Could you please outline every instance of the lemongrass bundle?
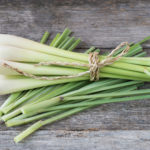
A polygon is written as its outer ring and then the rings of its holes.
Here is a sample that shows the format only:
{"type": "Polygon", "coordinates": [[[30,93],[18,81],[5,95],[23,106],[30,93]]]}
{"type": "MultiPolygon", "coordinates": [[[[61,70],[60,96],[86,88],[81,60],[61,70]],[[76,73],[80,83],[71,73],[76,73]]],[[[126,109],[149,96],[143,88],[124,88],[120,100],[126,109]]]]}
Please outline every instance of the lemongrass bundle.
{"type": "MultiPolygon", "coordinates": [[[[53,117],[43,121],[39,121],[15,138],[16,143],[20,141],[42,126],[56,121],[81,111],[101,104],[107,103],[124,101],[133,100],[137,100],[149,98],[150,90],[134,90],[141,85],[142,81],[128,81],[116,79],[107,79],[103,80],[92,83],[86,82],[88,81],[82,82],[70,83],[63,85],[59,85],[55,87],[51,86],[27,91],[29,92],[23,92],[19,97],[19,93],[13,94],[3,106],[2,110],[5,115],[1,117],[3,121],[5,121],[7,126],[14,126],[24,124],[44,118],[49,117],[53,117]],[[133,96],[138,94],[140,96],[133,96]]],[[[61,76],[66,75],[72,75],[80,73],[87,70],[87,68],[70,66],[66,67],[58,66],[35,66],[34,64],[42,61],[37,60],[43,59],[39,54],[31,53],[30,62],[27,57],[22,57],[22,51],[25,55],[23,48],[20,54],[18,50],[18,54],[12,62],[11,57],[4,55],[5,59],[1,60],[2,67],[1,71],[5,78],[12,80],[16,79],[16,81],[19,79],[30,79],[26,77],[22,77],[19,73],[12,69],[12,70],[3,66],[3,63],[5,63],[24,72],[40,76],[45,76],[52,77],[57,75],[61,76]],[[35,54],[35,59],[31,57],[35,54]],[[54,69],[59,69],[59,71],[54,69]]],[[[70,38],[66,37],[67,40],[61,41],[61,37],[58,33],[55,40],[52,41],[51,45],[61,48],[66,49],[68,44],[74,40],[74,38],[68,39],[70,38]],[[59,40],[56,38],[59,37],[59,40]]],[[[140,46],[141,42],[130,47],[130,51],[124,56],[133,56],[141,51],[142,47],[140,46]]],[[[141,67],[137,67],[131,63],[129,67],[135,67],[135,72],[145,72],[145,68],[141,67]]],[[[54,57],[49,59],[50,56],[42,52],[41,56],[47,57],[45,61],[53,61],[54,57]]],[[[113,68],[117,68],[119,63],[114,63],[110,66],[113,68]]],[[[120,65],[127,70],[126,64],[120,61],[120,65]]],[[[69,46],[67,50],[73,50],[75,43],[69,46]]],[[[75,62],[81,63],[81,61],[72,59],[73,61],[71,59],[67,62],[75,62]]],[[[125,47],[123,47],[116,52],[114,56],[121,52],[125,47]]],[[[66,57],[61,57],[59,61],[66,62],[66,57]]],[[[107,68],[105,67],[100,70],[100,78],[102,74],[104,74],[102,69],[107,68]]],[[[85,78],[82,80],[89,80],[89,76],[82,76],[85,78]]],[[[37,83],[36,87],[40,87],[38,80],[34,79],[37,83]]],[[[142,52],[136,56],[142,56],[146,53],[142,52]]],[[[128,78],[135,80],[137,78],[128,76],[128,78]]],[[[114,74],[114,78],[115,77],[121,78],[121,76],[114,74]]],[[[55,84],[59,83],[60,80],[55,80],[55,84]]],[[[92,47],[87,53],[94,50],[92,47]]],[[[49,85],[50,81],[46,81],[48,84],[42,86],[49,85]]],[[[66,80],[61,83],[70,82],[66,80]]],[[[68,35],[69,32],[62,33],[68,35]]],[[[28,50],[32,52],[36,52],[37,51],[28,50]]],[[[78,82],[80,79],[76,78],[78,82]]],[[[147,72],[149,69],[147,66],[147,72]]],[[[72,80],[72,77],[71,82],[76,80],[72,80]]],[[[112,78],[113,74],[110,76],[112,78]]]]}
{"type": "MultiPolygon", "coordinates": [[[[45,86],[58,84],[62,83],[79,81],[84,80],[90,80],[89,73],[82,76],[77,75],[89,70],[89,55],[87,54],[73,52],[67,51],[35,42],[31,40],[11,35],[0,34],[0,73],[6,77],[0,77],[0,94],[6,94],[19,91],[45,86]],[[71,65],[63,65],[59,64],[47,66],[36,66],[35,64],[41,62],[49,62],[53,64],[58,63],[56,62],[63,63],[67,63],[71,65]],[[13,87],[8,85],[14,84],[16,85],[13,87]],[[80,64],[81,66],[71,64],[80,64]],[[41,75],[44,78],[41,81],[41,75]],[[68,76],[73,76],[69,79],[68,76]],[[64,74],[66,77],[63,78],[64,74]],[[56,80],[54,79],[59,76],[56,80]]],[[[109,65],[107,65],[101,68],[99,73],[100,79],[108,77],[109,78],[116,78],[133,80],[150,81],[150,57],[144,58],[122,57],[115,62],[109,65]]],[[[99,58],[100,62],[108,57],[100,55],[99,58]]]]}

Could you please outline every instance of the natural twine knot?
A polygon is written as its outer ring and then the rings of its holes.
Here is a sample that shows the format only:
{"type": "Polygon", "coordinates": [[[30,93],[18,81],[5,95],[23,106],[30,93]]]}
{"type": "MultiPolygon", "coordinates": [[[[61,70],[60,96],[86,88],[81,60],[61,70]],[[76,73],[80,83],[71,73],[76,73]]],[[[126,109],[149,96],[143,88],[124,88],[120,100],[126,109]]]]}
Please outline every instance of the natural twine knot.
{"type": "Polygon", "coordinates": [[[128,43],[129,42],[123,42],[119,45],[113,50],[111,52],[107,57],[106,55],[106,58],[100,62],[98,61],[100,61],[98,55],[98,53],[97,52],[91,53],[90,52],[89,59],[89,67],[90,79],[91,81],[95,81],[99,80],[100,74],[99,76],[100,71],[99,73],[100,68],[105,67],[103,66],[109,65],[113,63],[119,59],[119,58],[123,56],[129,51],[130,47],[128,43]],[[113,57],[113,56],[117,50],[121,48],[121,47],[125,46],[127,47],[120,53],[120,54],[115,57],[113,57]]]}
{"type": "Polygon", "coordinates": [[[129,42],[123,42],[119,45],[113,50],[111,52],[104,60],[100,61],[99,58],[99,57],[97,52],[90,53],[89,56],[89,64],[72,63],[64,62],[41,62],[38,64],[36,64],[36,66],[47,65],[51,65],[68,66],[74,66],[89,67],[89,70],[84,72],[78,73],[80,74],[66,76],[50,77],[42,76],[38,76],[28,73],[24,72],[17,68],[16,68],[5,62],[2,65],[13,70],[14,70],[20,74],[24,76],[29,77],[34,79],[43,80],[52,80],[63,79],[67,79],[72,78],[79,77],[83,76],[87,74],[90,74],[90,79],[91,81],[95,81],[99,80],[100,74],[100,68],[105,67],[103,66],[109,65],[113,63],[119,59],[119,58],[123,56],[129,51],[130,47],[128,43],[129,42]],[[126,46],[122,52],[118,55],[114,57],[113,56],[117,50],[124,46],[126,46]]]}

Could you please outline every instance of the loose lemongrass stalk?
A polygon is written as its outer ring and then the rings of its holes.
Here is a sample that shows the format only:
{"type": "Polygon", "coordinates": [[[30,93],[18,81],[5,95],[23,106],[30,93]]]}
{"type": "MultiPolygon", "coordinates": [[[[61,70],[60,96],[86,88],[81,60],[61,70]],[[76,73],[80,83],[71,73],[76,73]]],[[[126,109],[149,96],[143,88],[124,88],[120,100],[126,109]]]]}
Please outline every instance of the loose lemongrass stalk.
{"type": "Polygon", "coordinates": [[[42,44],[46,43],[47,39],[49,38],[50,34],[48,31],[46,31],[41,39],[40,43],[44,43],[42,44]]]}
{"type": "MultiPolygon", "coordinates": [[[[63,110],[66,111],[66,103],[63,104],[58,106],[55,106],[49,109],[45,110],[45,112],[39,115],[33,116],[29,114],[27,115],[23,114],[12,119],[7,121],[6,123],[7,127],[15,126],[24,124],[38,120],[43,118],[52,116],[53,115],[58,114],[63,112],[63,110]],[[57,110],[55,111],[50,111],[52,110],[57,110]]],[[[118,92],[125,91],[130,91],[138,88],[136,87],[138,86],[133,85],[135,86],[128,86],[128,88],[125,87],[124,89],[124,87],[119,89],[120,90],[114,90],[118,92]]],[[[107,92],[110,91],[109,89],[107,92]]],[[[68,105],[67,106],[68,108],[68,105]]]]}
{"type": "MultiPolygon", "coordinates": [[[[39,121],[34,124],[28,128],[24,131],[14,138],[14,141],[17,143],[24,139],[24,138],[28,136],[43,126],[54,122],[62,119],[77,113],[84,110],[88,108],[87,106],[91,107],[93,105],[97,105],[106,103],[119,102],[130,101],[137,100],[146,99],[150,98],[150,95],[143,95],[145,96],[141,95],[143,96],[138,96],[130,97],[122,98],[110,99],[106,100],[106,99],[102,101],[102,100],[95,102],[88,102],[86,103],[86,107],[80,107],[72,109],[61,114],[55,116],[51,118],[44,121],[39,121]]],[[[81,103],[80,106],[82,105],[81,103]]]]}
{"type": "MultiPolygon", "coordinates": [[[[78,90],[68,93],[64,94],[60,96],[52,98],[52,99],[47,100],[37,103],[30,105],[25,106],[21,108],[22,113],[27,114],[27,113],[36,112],[38,113],[39,112],[45,108],[47,108],[53,106],[62,102],[62,98],[64,103],[65,99],[65,97],[68,96],[77,95],[81,95],[86,94],[86,93],[82,92],[86,90],[83,90],[84,89],[86,89],[86,87],[83,87],[80,92],[80,90],[78,90]]],[[[109,86],[110,87],[106,86],[107,87],[102,86],[101,90],[100,88],[95,90],[94,92],[93,90],[93,94],[95,92],[102,91],[108,89],[112,89],[110,88],[112,87],[113,90],[113,88],[128,86],[129,85],[133,85],[141,82],[137,81],[129,81],[128,83],[121,83],[121,86],[119,85],[117,86],[116,84],[113,86],[109,86]],[[122,85],[122,84],[125,85],[123,86],[122,85]]],[[[90,88],[88,84],[87,88],[88,87],[88,91],[87,89],[86,92],[88,93],[89,91],[89,94],[91,90],[89,90],[90,88]]],[[[110,85],[110,82],[109,83],[110,85]]]]}

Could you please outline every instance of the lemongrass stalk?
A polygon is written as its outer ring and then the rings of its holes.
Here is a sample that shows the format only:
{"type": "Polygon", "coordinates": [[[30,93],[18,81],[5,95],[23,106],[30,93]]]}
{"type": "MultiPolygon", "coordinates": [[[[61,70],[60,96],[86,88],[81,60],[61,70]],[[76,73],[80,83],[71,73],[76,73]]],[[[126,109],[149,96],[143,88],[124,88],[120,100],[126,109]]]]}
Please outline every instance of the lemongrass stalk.
{"type": "Polygon", "coordinates": [[[21,63],[9,61],[1,60],[0,63],[0,73],[4,75],[21,75],[15,71],[12,71],[12,69],[10,69],[4,66],[3,64],[5,64],[5,63],[9,65],[14,68],[16,68],[24,72],[36,75],[73,75],[86,71],[82,69],[76,69],[64,67],[54,66],[36,66],[33,64],[21,63]]]}
{"type": "Polygon", "coordinates": [[[17,119],[10,120],[5,123],[7,127],[9,127],[19,125],[26,124],[30,122],[31,122],[44,118],[49,117],[56,114],[63,112],[64,111],[53,111],[51,112],[47,112],[39,115],[24,119],[20,120],[20,119],[15,120],[17,119]]]}
{"type": "Polygon", "coordinates": [[[20,92],[18,92],[11,94],[5,101],[5,102],[1,105],[0,110],[5,107],[9,105],[16,100],[16,97],[17,99],[20,94],[20,92]]]}
{"type": "Polygon", "coordinates": [[[70,30],[66,28],[62,34],[58,39],[57,42],[55,42],[53,46],[56,47],[62,42],[64,38],[68,36],[71,32],[70,30]]]}
{"type": "Polygon", "coordinates": [[[94,93],[108,90],[117,88],[133,85],[135,85],[142,82],[140,81],[129,81],[124,82],[124,80],[118,80],[112,79],[114,80],[108,80],[108,79],[104,81],[98,81],[100,82],[96,84],[92,83],[77,90],[64,94],[63,96],[71,96],[80,95],[94,93]]]}
{"type": "Polygon", "coordinates": [[[5,122],[6,121],[22,113],[21,110],[22,109],[17,109],[12,112],[2,116],[1,119],[2,120],[5,122]]]}
{"type": "MultiPolygon", "coordinates": [[[[51,67],[45,66],[35,66],[31,64],[18,63],[14,62],[6,61],[1,61],[1,64],[6,63],[13,67],[18,68],[18,69],[23,71],[24,72],[37,75],[72,75],[80,73],[85,71],[86,70],[79,69],[67,68],[63,67],[57,67],[49,66],[51,67]]],[[[124,63],[114,63],[113,65],[112,63],[113,68],[108,66],[104,67],[100,70],[102,75],[102,73],[110,73],[115,72],[115,74],[122,75],[126,75],[126,74],[131,77],[135,77],[145,79],[150,79],[150,78],[147,74],[143,73],[146,71],[144,70],[150,71],[150,67],[138,66],[139,65],[128,64],[128,65],[124,63]],[[134,69],[131,68],[135,67],[134,68],[134,69]],[[129,70],[124,70],[127,69],[129,70]],[[133,70],[135,71],[130,71],[133,70]],[[114,68],[115,67],[117,68],[114,68]],[[123,69],[120,69],[121,68],[123,69]],[[138,71],[140,72],[137,72],[138,71]]],[[[14,70],[12,73],[11,69],[9,69],[5,67],[2,66],[0,69],[1,74],[6,75],[17,75],[20,73],[16,73],[14,70]]]]}
{"type": "MultiPolygon", "coordinates": [[[[98,91],[104,91],[102,90],[106,91],[107,89],[107,92],[111,90],[109,89],[116,89],[114,90],[116,91],[118,87],[118,89],[123,88],[127,86],[128,86],[128,90],[130,85],[131,86],[135,84],[138,85],[132,81],[129,81],[133,83],[128,84],[130,83],[126,84],[121,84],[118,82],[122,82],[121,81],[117,82],[119,81],[116,82],[112,81],[114,82],[110,82],[110,78],[106,83],[108,84],[104,84],[105,82],[106,81],[101,81],[99,84],[101,84],[102,88],[100,88],[100,85],[95,88],[96,90],[96,88],[100,90],[98,91]],[[108,87],[109,83],[110,85],[114,84],[114,86],[112,86],[112,88],[111,87],[109,88],[108,89],[109,85],[108,87]],[[116,83],[118,83],[120,84],[117,86],[116,87],[116,83]]],[[[56,96],[61,92],[63,91],[60,91],[64,89],[63,88],[59,89],[60,88],[56,88],[59,90],[55,90],[55,88],[52,92],[52,95],[51,93],[46,96],[48,97],[43,97],[42,99],[38,99],[38,101],[36,102],[43,100],[47,100],[45,99],[49,97],[47,96],[52,97],[56,96]],[[54,90],[54,94],[53,92],[54,90]]],[[[14,118],[16,114],[15,112],[11,112],[9,116],[9,114],[4,116],[2,119],[4,120],[2,121],[6,121],[12,118],[13,116],[14,118]]],[[[80,93],[81,95],[81,92],[86,92],[87,90],[95,92],[97,92],[92,90],[93,89],[92,86],[94,86],[95,86],[93,82],[93,85],[91,84],[89,85],[91,86],[87,85],[87,88],[85,88],[83,87],[80,93]],[[88,89],[88,86],[91,87],[91,89],[88,89]]],[[[70,96],[71,95],[75,95],[74,93],[76,92],[70,92],[65,94],[66,96],[69,95],[69,93],[70,93],[70,96]]],[[[37,114],[34,112],[32,112],[32,114],[37,114]]],[[[29,104],[31,103],[27,103],[27,107],[28,105],[29,104]]],[[[77,92],[79,92],[78,89],[77,92]]],[[[97,84],[99,83],[95,83],[97,84]]],[[[126,90],[125,88],[124,90],[126,90]]]]}
{"type": "Polygon", "coordinates": [[[39,129],[41,126],[42,128],[42,124],[40,120],[39,122],[38,122],[33,125],[31,125],[33,126],[29,128],[24,132],[15,138],[14,141],[17,143],[21,141],[23,139],[28,136],[32,133],[39,129]]]}
{"type": "Polygon", "coordinates": [[[93,46],[85,52],[88,54],[89,54],[89,53],[94,51],[95,49],[95,47],[93,46]]]}
{"type": "Polygon", "coordinates": [[[33,91],[32,89],[32,91],[28,91],[25,96],[21,98],[15,102],[11,104],[6,107],[5,107],[0,110],[4,113],[8,113],[8,112],[16,107],[27,100],[34,96],[40,92],[45,88],[43,87],[44,88],[40,88],[33,91]]]}
{"type": "MultiPolygon", "coordinates": [[[[132,77],[124,75],[111,74],[107,73],[103,73],[102,75],[101,73],[101,78],[107,78],[120,79],[133,80],[141,81],[141,78],[136,77],[132,77]]],[[[150,79],[142,79],[142,83],[144,81],[148,81],[149,83],[150,79]]]]}
{"type": "Polygon", "coordinates": [[[50,93],[46,94],[39,98],[38,99],[36,102],[37,103],[38,102],[52,98],[65,93],[67,92],[67,93],[71,91],[76,89],[77,88],[81,87],[87,84],[89,82],[86,81],[82,81],[84,82],[76,82],[73,84],[74,83],[69,83],[62,86],[58,88],[57,87],[50,93]]]}
{"type": "MultiPolygon", "coordinates": [[[[57,48],[47,46],[34,41],[30,40],[15,36],[2,34],[0,36],[0,43],[3,44],[8,44],[17,47],[23,48],[27,50],[37,51],[40,52],[52,55],[54,56],[55,54],[55,57],[58,56],[61,58],[73,59],[77,61],[84,62],[88,63],[88,55],[80,53],[71,52],[60,49],[59,52],[57,48]]],[[[139,62],[136,61],[137,59],[141,61],[140,62],[141,65],[146,65],[149,64],[145,62],[145,58],[144,61],[144,63],[141,57],[140,59],[137,58],[132,58],[126,57],[128,58],[123,57],[118,61],[121,61],[131,63],[138,63],[139,65],[139,62]],[[129,62],[128,60],[129,58],[129,62]],[[134,62],[135,61],[137,62],[134,62]]],[[[103,59],[106,57],[104,56],[99,58],[103,59]]]]}
{"type": "Polygon", "coordinates": [[[150,36],[149,36],[145,38],[139,42],[138,43],[138,44],[142,44],[147,41],[150,40],[150,36]]]}
{"type": "Polygon", "coordinates": [[[14,138],[14,141],[17,143],[23,140],[23,139],[31,134],[43,126],[54,122],[62,119],[77,113],[84,110],[88,108],[91,107],[91,105],[96,105],[113,102],[119,102],[130,101],[137,100],[146,99],[150,98],[150,95],[145,95],[143,96],[138,96],[122,98],[114,99],[110,99],[106,100],[106,99],[102,101],[102,100],[94,102],[87,102],[86,105],[84,103],[84,105],[85,107],[81,107],[83,104],[80,104],[80,107],[79,106],[79,104],[74,104],[77,105],[78,105],[78,108],[75,108],[63,113],[59,115],[57,115],[51,118],[44,121],[39,121],[34,124],[28,128],[24,131],[14,138]],[[90,106],[88,107],[87,106],[90,106]]]}
{"type": "MultiPolygon", "coordinates": [[[[23,124],[26,122],[27,123],[34,121],[39,119],[38,116],[40,115],[37,115],[32,117],[31,118],[32,114],[36,115],[33,113],[29,114],[21,114],[21,115],[10,120],[6,122],[7,126],[11,127],[9,126],[11,126],[23,124]],[[25,122],[24,120],[25,118],[25,122]]],[[[40,120],[41,119],[45,117],[41,117],[43,116],[42,115],[44,116],[45,113],[46,115],[45,111],[46,112],[52,111],[54,110],[58,112],[56,113],[60,113],[61,109],[62,110],[66,111],[66,109],[72,108],[72,104],[71,106],[69,105],[70,106],[65,107],[66,105],[66,104],[68,105],[68,102],[57,106],[54,106],[50,108],[45,109],[41,112],[44,112],[43,114],[41,115],[39,116],[41,116],[40,120]]],[[[119,89],[118,91],[117,89],[114,91],[113,89],[113,92],[117,92],[126,91],[131,91],[137,89],[137,86],[133,85],[135,86],[129,86],[124,88],[124,87],[119,89]]],[[[110,91],[111,90],[107,90],[107,91],[107,93],[109,93],[108,91],[110,91]]],[[[73,103],[72,101],[71,103],[73,103]]],[[[81,101],[82,103],[82,100],[81,101]]]]}
{"type": "Polygon", "coordinates": [[[47,40],[50,35],[50,34],[47,30],[42,37],[40,43],[46,43],[47,40]]]}
{"type": "Polygon", "coordinates": [[[74,78],[66,79],[50,80],[51,81],[45,80],[40,80],[34,79],[23,77],[16,76],[15,78],[15,76],[11,77],[7,76],[3,77],[5,76],[0,76],[0,95],[2,95],[24,90],[36,88],[46,86],[60,84],[62,83],[73,82],[87,80],[88,80],[89,77],[86,77],[86,76],[74,78]],[[11,86],[9,85],[13,85],[13,87],[11,86]]]}
{"type": "Polygon", "coordinates": [[[71,37],[62,47],[62,49],[68,49],[72,44],[73,42],[74,44],[75,38],[76,37],[71,37]]]}
{"type": "Polygon", "coordinates": [[[50,46],[53,46],[56,41],[57,41],[60,36],[60,32],[59,34],[58,32],[50,44],[50,46]]]}
{"type": "Polygon", "coordinates": [[[137,90],[126,92],[127,91],[123,92],[125,91],[117,93],[111,92],[113,93],[108,93],[104,94],[106,93],[102,94],[104,93],[97,94],[87,95],[73,96],[69,96],[64,98],[64,102],[66,99],[66,101],[73,100],[79,100],[90,99],[94,98],[93,99],[99,98],[112,97],[128,96],[137,95],[146,94],[150,94],[150,89],[145,89],[141,90],[137,90]]]}
{"type": "Polygon", "coordinates": [[[62,47],[70,38],[67,36],[64,40],[58,47],[58,48],[62,48],[62,47]]]}
{"type": "MultiPolygon", "coordinates": [[[[115,68],[106,66],[107,67],[103,67],[101,70],[101,74],[104,73],[110,73],[110,75],[113,71],[115,73],[113,74],[122,75],[127,75],[131,77],[134,77],[141,78],[141,80],[144,79],[150,79],[150,77],[144,73],[144,70],[146,69],[147,70],[149,71],[149,68],[146,68],[144,69],[144,66],[143,69],[143,73],[141,72],[137,72],[129,70],[129,67],[128,70],[115,68]]],[[[138,70],[140,68],[138,67],[139,68],[135,68],[135,70],[138,70]]],[[[126,69],[128,67],[126,64],[126,69]]],[[[141,69],[142,67],[142,66],[140,67],[141,69]]],[[[125,69],[125,66],[124,67],[125,69]]]]}
{"type": "MultiPolygon", "coordinates": [[[[51,61],[53,62],[57,60],[57,61],[64,62],[73,62],[76,60],[74,60],[70,58],[61,57],[52,55],[45,54],[40,52],[28,50],[18,47],[16,47],[8,45],[0,45],[0,59],[5,60],[17,61],[22,62],[31,62],[36,63],[40,62],[49,61],[49,62],[51,61]],[[14,53],[15,51],[15,55],[14,53]]],[[[83,61],[75,61],[77,62],[81,62],[83,61]]],[[[61,49],[56,49],[57,51],[61,49]]],[[[44,47],[44,44],[43,45],[44,47]]]]}
{"type": "MultiPolygon", "coordinates": [[[[54,56],[56,56],[68,58],[78,60],[82,62],[87,62],[88,55],[82,54],[83,53],[78,53],[67,51],[53,47],[41,44],[37,42],[27,39],[11,35],[1,34],[0,35],[0,44],[9,45],[25,49],[30,51],[34,51],[43,53],[48,54],[54,56]]],[[[57,43],[53,45],[56,46],[58,42],[57,43]]]]}
{"type": "Polygon", "coordinates": [[[137,57],[143,57],[147,55],[147,53],[145,52],[141,52],[143,53],[140,53],[134,56],[137,57]]]}
{"type": "MultiPolygon", "coordinates": [[[[19,125],[35,121],[36,120],[37,120],[47,117],[51,116],[53,113],[56,114],[60,113],[61,111],[62,113],[62,110],[66,111],[66,108],[69,109],[67,108],[71,108],[67,106],[67,107],[64,107],[65,106],[66,106],[66,104],[65,102],[64,104],[57,106],[55,106],[49,109],[48,107],[48,109],[43,111],[44,112],[46,113],[42,113],[42,114],[31,117],[30,116],[32,116],[32,112],[31,115],[29,114],[25,115],[27,114],[23,114],[10,120],[6,122],[6,124],[8,127],[13,126],[19,125]],[[52,111],[52,110],[56,110],[57,111],[52,111]],[[50,111],[52,112],[49,112],[50,111]]],[[[124,88],[125,87],[118,89],[120,90],[114,90],[118,92],[123,91],[130,91],[138,88],[136,87],[138,86],[129,86],[127,89],[126,87],[124,88]]],[[[81,102],[84,103],[86,102],[81,102]]]]}
{"type": "MultiPolygon", "coordinates": [[[[86,102],[88,101],[86,101],[79,103],[69,104],[63,105],[59,107],[60,106],[55,106],[55,109],[54,107],[51,109],[47,109],[50,110],[54,110],[52,111],[59,109],[59,110],[62,109],[76,108],[77,106],[77,108],[90,106],[94,106],[94,105],[96,106],[100,104],[104,104],[108,103],[119,102],[131,101],[136,100],[142,100],[150,98],[150,95],[145,95],[146,94],[142,95],[134,96],[130,97],[116,98],[109,98],[105,99],[107,98],[94,100],[92,99],[93,100],[86,102]]],[[[140,91],[139,89],[138,91],[140,91]]]]}
{"type": "Polygon", "coordinates": [[[70,47],[70,48],[67,49],[70,51],[74,50],[74,48],[78,45],[80,45],[78,44],[82,41],[78,38],[70,47]]]}
{"type": "MultiPolygon", "coordinates": [[[[84,93],[82,89],[84,89],[84,87],[81,89],[82,93],[81,94],[80,89],[72,92],[67,93],[57,97],[55,97],[51,99],[47,100],[37,103],[31,105],[23,106],[21,109],[22,113],[26,114],[35,111],[33,112],[38,112],[43,109],[46,108],[53,106],[62,102],[61,100],[62,98],[64,103],[66,101],[65,98],[66,96],[81,95],[86,94],[85,89],[84,91],[84,93]]],[[[104,85],[100,90],[100,88],[94,91],[91,90],[89,90],[89,86],[86,87],[88,87],[87,94],[88,92],[90,93],[92,91],[93,93],[95,92],[102,91],[107,89],[111,89],[111,87],[113,88],[122,87],[130,85],[133,85],[140,82],[138,81],[131,81],[129,82],[120,84],[112,86],[108,86],[104,87],[104,85]]],[[[110,85],[110,82],[109,83],[110,85]]]]}
{"type": "Polygon", "coordinates": [[[143,50],[141,46],[142,45],[137,44],[133,44],[135,45],[131,46],[129,52],[122,57],[127,57],[131,55],[133,56],[134,55],[138,52],[137,51],[141,52],[143,50]]]}
{"type": "Polygon", "coordinates": [[[94,51],[99,53],[100,51],[100,49],[97,49],[94,51]]]}
{"type": "MultiPolygon", "coordinates": [[[[108,90],[106,91],[108,92],[104,91],[103,93],[116,92],[129,91],[137,89],[138,86],[140,86],[140,84],[135,84],[137,85],[133,85],[126,87],[122,87],[114,89],[108,90]]],[[[35,115],[35,113],[31,113],[29,114],[22,114],[16,117],[11,119],[12,120],[20,119],[24,119],[33,116],[31,115],[35,115]]],[[[50,108],[48,111],[55,108],[55,110],[57,106],[53,106],[55,107],[50,108]]],[[[60,106],[64,105],[67,103],[61,103],[63,104],[59,105],[60,106]]],[[[43,112],[47,111],[48,110],[43,110],[43,112]]],[[[68,105],[69,102],[67,102],[68,105]]]]}

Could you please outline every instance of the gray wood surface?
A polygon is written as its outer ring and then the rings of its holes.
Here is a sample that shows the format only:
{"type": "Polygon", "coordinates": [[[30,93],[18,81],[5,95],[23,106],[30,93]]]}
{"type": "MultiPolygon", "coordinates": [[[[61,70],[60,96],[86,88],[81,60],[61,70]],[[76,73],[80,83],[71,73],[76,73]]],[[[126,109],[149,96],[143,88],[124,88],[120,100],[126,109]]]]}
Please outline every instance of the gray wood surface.
{"type": "MultiPolygon", "coordinates": [[[[115,0],[107,1],[103,0],[54,0],[56,1],[48,0],[0,0],[0,33],[6,33],[18,35],[39,41],[45,30],[51,31],[52,35],[58,32],[62,32],[65,27],[68,27],[75,32],[75,36],[79,37],[85,42],[80,43],[79,49],[84,49],[92,45],[104,49],[104,50],[113,48],[118,44],[123,41],[131,42],[140,40],[150,34],[150,0],[121,0],[123,1],[115,0]]],[[[0,126],[0,150],[43,150],[41,149],[50,150],[56,149],[61,150],[78,150],[82,149],[91,150],[146,150],[150,150],[150,101],[148,100],[135,102],[131,102],[103,105],[96,108],[85,111],[69,118],[44,127],[38,132],[37,132],[23,142],[17,145],[13,141],[13,137],[26,128],[29,125],[13,128],[7,128],[3,125],[0,126]]],[[[150,42],[143,45],[149,54],[150,42]]],[[[6,96],[0,96],[0,103],[2,103],[6,96]]]]}

